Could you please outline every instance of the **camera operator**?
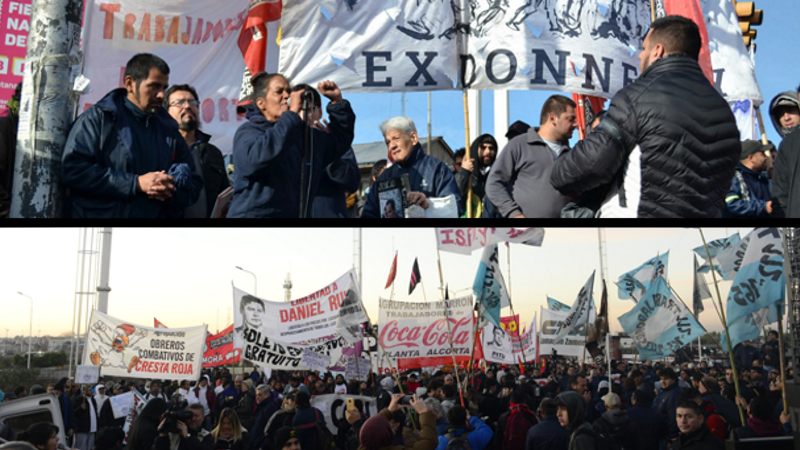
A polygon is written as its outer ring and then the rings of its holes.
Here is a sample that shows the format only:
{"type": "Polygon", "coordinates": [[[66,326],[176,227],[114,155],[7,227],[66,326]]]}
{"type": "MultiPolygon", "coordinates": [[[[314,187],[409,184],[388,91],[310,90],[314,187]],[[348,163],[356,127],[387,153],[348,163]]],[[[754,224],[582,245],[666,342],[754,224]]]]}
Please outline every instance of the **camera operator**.
{"type": "Polygon", "coordinates": [[[210,450],[212,446],[211,433],[202,427],[204,420],[204,410],[201,404],[193,404],[182,410],[168,411],[163,417],[158,428],[158,436],[155,441],[154,450],[210,450]]]}

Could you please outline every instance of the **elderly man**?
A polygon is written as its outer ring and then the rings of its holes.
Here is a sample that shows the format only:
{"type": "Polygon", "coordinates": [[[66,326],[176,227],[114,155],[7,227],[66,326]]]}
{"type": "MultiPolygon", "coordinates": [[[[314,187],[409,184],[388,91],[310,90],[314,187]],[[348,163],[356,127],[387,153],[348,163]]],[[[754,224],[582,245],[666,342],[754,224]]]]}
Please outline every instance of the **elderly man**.
{"type": "MultiPolygon", "coordinates": [[[[380,126],[390,157],[394,164],[383,172],[376,180],[371,188],[361,218],[381,218],[381,211],[378,192],[381,183],[396,181],[398,186],[404,176],[408,176],[409,188],[410,192],[406,192],[406,200],[408,205],[417,205],[425,210],[431,205],[427,198],[440,198],[452,195],[458,204],[460,195],[453,175],[449,167],[441,161],[425,154],[419,142],[417,130],[413,121],[406,117],[395,117],[383,122],[380,126]]],[[[459,215],[463,212],[459,208],[459,215]]],[[[398,211],[403,208],[398,206],[398,211]]]]}

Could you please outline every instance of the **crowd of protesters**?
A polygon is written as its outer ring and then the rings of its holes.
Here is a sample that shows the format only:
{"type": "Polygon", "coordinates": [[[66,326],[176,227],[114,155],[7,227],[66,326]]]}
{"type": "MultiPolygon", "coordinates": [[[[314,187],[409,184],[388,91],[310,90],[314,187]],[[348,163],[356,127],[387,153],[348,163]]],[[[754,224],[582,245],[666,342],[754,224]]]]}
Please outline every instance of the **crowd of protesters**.
{"type": "MultiPolygon", "coordinates": [[[[257,73],[251,80],[252,92],[237,108],[244,121],[235,132],[229,163],[200,128],[199,93],[186,83],[170,86],[170,65],[154,54],[137,54],[126,64],[123,86],[110,92],[76,119],[65,142],[58,178],[64,190],[64,218],[307,218],[482,217],[486,218],[561,217],[800,217],[800,193],[793,184],[800,150],[800,100],[796,91],[782,92],[769,103],[769,116],[782,138],[781,146],[759,141],[741,141],[730,104],[708,83],[697,61],[702,42],[697,26],[687,18],[669,16],[653,21],[641,47],[639,77],[614,95],[607,111],[601,111],[574,147],[569,144],[577,124],[576,103],[558,94],[547,99],[539,112],[539,127],[517,120],[507,132],[508,144],[500,149],[495,138],[485,133],[473,141],[467,158],[464,148],[453,154],[453,165],[425,152],[414,122],[406,117],[388,118],[380,126],[388,157],[374,164],[370,186],[362,186],[357,157],[353,149],[356,115],[336,83],[325,80],[316,85],[295,84],[279,73],[257,73]],[[396,197],[379,195],[390,187],[403,188],[396,197]],[[328,123],[322,117],[322,97],[327,98],[328,123]]],[[[10,101],[10,115],[0,121],[0,216],[8,215],[14,163],[17,100],[10,101]]]]}
{"type": "MultiPolygon", "coordinates": [[[[725,440],[792,435],[789,413],[783,409],[774,331],[762,348],[746,343],[735,348],[739,395],[735,393],[733,371],[724,364],[709,364],[708,360],[676,362],[647,362],[613,361],[609,375],[604,364],[578,364],[576,358],[550,355],[536,363],[513,367],[481,364],[470,372],[426,369],[378,376],[372,372],[367,381],[346,380],[342,374],[273,371],[267,379],[259,369],[233,376],[226,367],[206,371],[198,381],[162,382],[155,380],[104,381],[94,386],[78,385],[65,378],[52,385],[16,389],[5,398],[50,393],[57,397],[70,447],[79,450],[244,450],[469,449],[584,450],[721,449],[725,440]],[[353,394],[374,397],[376,408],[347,403],[343,421],[311,405],[315,396],[325,394],[353,394]],[[146,403],[124,432],[126,417],[114,419],[109,398],[131,390],[138,390],[146,403]],[[333,423],[337,432],[331,432],[326,422],[333,423]]],[[[40,450],[57,450],[59,429],[51,423],[37,423],[16,434],[7,426],[0,427],[0,438],[27,442],[40,450]]],[[[787,382],[794,382],[791,367],[786,374],[787,382]]]]}

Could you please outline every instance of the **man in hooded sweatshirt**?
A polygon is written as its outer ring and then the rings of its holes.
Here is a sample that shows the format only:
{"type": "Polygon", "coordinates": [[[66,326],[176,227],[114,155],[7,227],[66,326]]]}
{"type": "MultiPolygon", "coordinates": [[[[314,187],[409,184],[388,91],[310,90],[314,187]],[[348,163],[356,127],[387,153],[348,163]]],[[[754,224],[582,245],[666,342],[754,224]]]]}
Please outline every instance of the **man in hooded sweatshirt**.
{"type": "Polygon", "coordinates": [[[470,158],[462,161],[460,169],[454,175],[461,196],[460,209],[465,210],[468,186],[471,186],[474,217],[491,218],[502,218],[497,209],[487,198],[485,187],[489,172],[497,156],[498,148],[497,140],[490,134],[483,134],[472,142],[470,150],[470,158]]]}
{"type": "Polygon", "coordinates": [[[800,183],[795,183],[798,163],[800,159],[800,132],[796,132],[800,124],[800,101],[796,92],[784,92],[775,97],[770,104],[770,116],[775,127],[783,138],[778,150],[778,155],[775,160],[773,171],[772,195],[778,200],[779,206],[786,217],[800,217],[800,183]]]}
{"type": "Polygon", "coordinates": [[[566,391],[559,394],[555,399],[558,406],[557,415],[559,423],[566,431],[569,435],[568,450],[595,450],[596,435],[591,424],[585,420],[585,403],[583,398],[575,391],[566,391]]]}

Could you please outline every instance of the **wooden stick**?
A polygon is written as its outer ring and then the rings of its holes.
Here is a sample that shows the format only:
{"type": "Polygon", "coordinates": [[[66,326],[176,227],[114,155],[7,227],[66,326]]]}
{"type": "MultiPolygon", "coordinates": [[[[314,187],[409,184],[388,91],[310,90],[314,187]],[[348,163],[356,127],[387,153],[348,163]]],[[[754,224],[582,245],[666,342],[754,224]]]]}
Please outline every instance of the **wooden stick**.
{"type": "MultiPolygon", "coordinates": [[[[461,384],[456,357],[454,351],[452,329],[448,315],[448,311],[447,300],[443,300],[444,304],[444,319],[447,325],[448,331],[448,337],[456,380],[461,404],[462,407],[466,407],[465,405],[463,393],[463,388],[461,384]]],[[[441,262],[441,253],[437,244],[436,249],[438,270],[440,281],[440,291],[444,292],[444,284],[442,267],[441,262]]],[[[436,233],[436,229],[434,229],[434,233],[436,233]]]]}
{"type": "MultiPolygon", "coordinates": [[[[471,159],[471,142],[470,135],[469,110],[468,91],[465,87],[463,91],[464,114],[465,128],[465,159],[471,159]]],[[[473,193],[471,187],[471,173],[467,183],[466,204],[466,218],[472,218],[472,197],[473,193]]],[[[478,114],[480,114],[479,110],[478,114]]]]}

